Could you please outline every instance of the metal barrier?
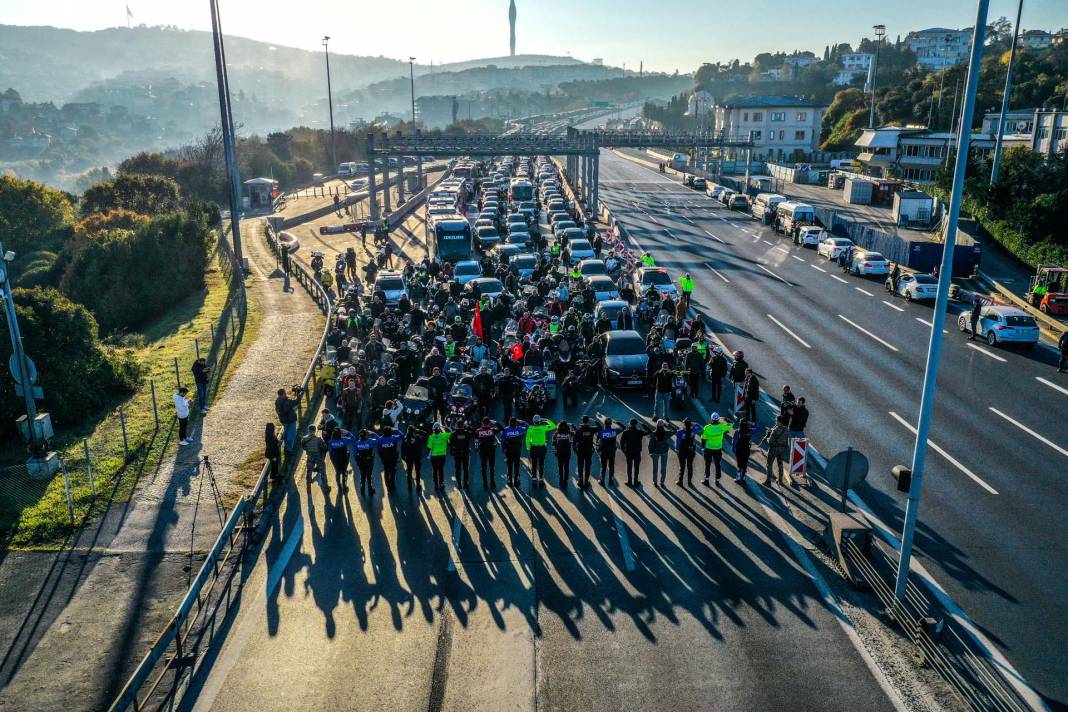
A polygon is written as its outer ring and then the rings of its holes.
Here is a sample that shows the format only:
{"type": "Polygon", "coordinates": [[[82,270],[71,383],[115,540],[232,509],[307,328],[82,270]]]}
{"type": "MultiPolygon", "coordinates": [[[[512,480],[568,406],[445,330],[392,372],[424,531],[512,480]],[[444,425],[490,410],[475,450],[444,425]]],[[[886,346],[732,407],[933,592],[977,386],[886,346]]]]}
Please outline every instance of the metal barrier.
{"type": "MultiPolygon", "coordinates": [[[[269,464],[265,463],[254,488],[235,505],[201,568],[175,612],[109,708],[113,712],[171,707],[182,691],[204,649],[214,641],[215,623],[221,611],[225,617],[234,598],[233,584],[242,585],[239,564],[251,547],[257,543],[267,521],[266,515],[277,502],[272,502],[269,478],[269,464]],[[166,655],[173,644],[173,655],[166,655]]],[[[322,336],[301,383],[298,404],[299,423],[313,418],[318,397],[314,384],[330,325],[329,316],[332,305],[331,298],[303,264],[292,259],[293,274],[328,318],[322,336]]],[[[277,258],[280,247],[268,226],[263,234],[277,258]]],[[[298,461],[296,457],[286,461],[285,466],[290,474],[298,461]]]]}

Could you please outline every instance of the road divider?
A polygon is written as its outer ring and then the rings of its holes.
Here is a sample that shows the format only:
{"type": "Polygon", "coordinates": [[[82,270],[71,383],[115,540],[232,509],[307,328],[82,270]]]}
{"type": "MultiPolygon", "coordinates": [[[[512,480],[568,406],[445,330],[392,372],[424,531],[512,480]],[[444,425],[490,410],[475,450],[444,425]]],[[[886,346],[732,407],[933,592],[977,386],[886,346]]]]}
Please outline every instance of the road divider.
{"type": "Polygon", "coordinates": [[[839,318],[883,345],[895,352],[899,352],[899,349],[875,334],[863,327],[844,316],[838,313],[838,318],[839,318]]]}
{"type": "MultiPolygon", "coordinates": [[[[995,495],[999,492],[952,456],[941,447],[928,438],[927,442],[929,446],[949,462],[991,494],[995,495]]],[[[916,428],[902,417],[895,412],[889,410],[889,415],[906,428],[914,435],[918,434],[916,428]]]]}

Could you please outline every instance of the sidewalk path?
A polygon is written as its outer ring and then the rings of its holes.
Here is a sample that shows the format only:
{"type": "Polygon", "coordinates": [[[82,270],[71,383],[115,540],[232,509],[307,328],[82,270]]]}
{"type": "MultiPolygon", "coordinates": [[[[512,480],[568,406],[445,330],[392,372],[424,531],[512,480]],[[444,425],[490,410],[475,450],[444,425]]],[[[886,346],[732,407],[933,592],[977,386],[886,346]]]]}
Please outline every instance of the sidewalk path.
{"type": "MultiPolygon", "coordinates": [[[[208,455],[222,494],[244,487],[233,480],[239,466],[252,453],[262,451],[264,423],[274,419],[273,392],[300,381],[322,333],[323,319],[315,304],[298,284],[292,292],[283,293],[281,275],[262,237],[262,218],[244,222],[245,248],[253,269],[247,283],[248,296],[261,313],[261,329],[205,418],[194,427],[194,442],[144,478],[130,504],[117,505],[66,551],[7,554],[0,566],[0,709],[90,710],[105,708],[168,619],[219,530],[223,515],[214,504],[210,483],[197,469],[198,458],[208,455]]],[[[165,435],[176,439],[175,430],[165,435]]]]}

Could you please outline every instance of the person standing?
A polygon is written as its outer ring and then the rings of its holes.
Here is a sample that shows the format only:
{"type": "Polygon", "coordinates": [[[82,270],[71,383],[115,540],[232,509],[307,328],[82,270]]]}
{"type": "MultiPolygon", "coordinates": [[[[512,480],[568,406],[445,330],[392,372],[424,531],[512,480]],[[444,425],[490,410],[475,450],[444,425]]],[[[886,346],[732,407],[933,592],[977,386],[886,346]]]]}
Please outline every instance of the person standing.
{"type": "Polygon", "coordinates": [[[650,435],[648,447],[652,463],[652,478],[654,487],[662,487],[665,483],[668,456],[671,448],[671,434],[668,430],[666,421],[660,419],[650,435]]]}
{"type": "Polygon", "coordinates": [[[700,434],[704,449],[704,476],[702,484],[708,486],[711,466],[714,465],[715,473],[715,484],[719,486],[721,474],[721,468],[723,441],[725,435],[731,432],[732,427],[725,419],[720,417],[718,413],[712,413],[709,424],[705,425],[700,434]]]}
{"type": "Polygon", "coordinates": [[[970,326],[971,334],[968,340],[975,341],[981,316],[982,301],[977,294],[974,299],[973,306],[970,313],[970,326]]]}
{"type": "Polygon", "coordinates": [[[586,489],[589,485],[589,478],[591,473],[593,452],[597,441],[600,428],[591,423],[589,415],[583,415],[579,426],[576,430],[574,438],[574,447],[576,454],[576,469],[579,489],[586,489]]]}
{"type": "Polygon", "coordinates": [[[687,272],[678,280],[682,291],[682,303],[687,310],[690,306],[692,293],[694,289],[695,283],[691,274],[687,272]]]}
{"type": "Polygon", "coordinates": [[[654,391],[655,389],[653,416],[655,418],[668,418],[668,406],[670,402],[673,385],[674,375],[665,361],[655,373],[654,378],[654,391]]]}
{"type": "Polygon", "coordinates": [[[600,461],[600,483],[607,487],[615,484],[614,472],[615,458],[619,435],[623,430],[613,426],[613,421],[609,418],[605,417],[597,435],[598,441],[598,453],[600,461]]]}
{"type": "Polygon", "coordinates": [[[371,431],[364,429],[360,433],[353,445],[355,452],[356,463],[360,473],[360,492],[372,497],[375,492],[373,485],[373,473],[375,449],[378,439],[371,431]]]}
{"type": "Polygon", "coordinates": [[[723,378],[728,374],[728,364],[725,356],[720,348],[716,347],[713,350],[711,359],[709,365],[709,377],[711,384],[712,391],[711,398],[714,403],[719,403],[722,396],[722,384],[723,378]]]}
{"type": "Polygon", "coordinates": [[[414,484],[418,492],[422,491],[421,472],[421,464],[428,435],[426,430],[416,425],[410,425],[405,432],[401,447],[403,460],[405,464],[405,470],[407,477],[407,486],[410,493],[414,484]]]}
{"type": "Polygon", "coordinates": [[[269,476],[272,481],[277,481],[280,477],[281,444],[276,434],[275,424],[272,422],[267,422],[265,428],[265,450],[264,455],[268,465],[269,476]]]}
{"type": "Polygon", "coordinates": [[[782,485],[784,478],[784,464],[789,444],[788,420],[786,415],[779,415],[774,426],[765,432],[760,442],[767,445],[766,476],[763,484],[770,487],[773,482],[772,476],[773,470],[777,466],[777,475],[774,480],[782,485]]]}
{"type": "Polygon", "coordinates": [[[387,491],[394,492],[396,488],[396,481],[398,458],[398,445],[403,439],[403,432],[391,426],[384,426],[382,435],[378,437],[378,454],[382,467],[384,483],[387,491]]]}
{"type": "Polygon", "coordinates": [[[188,423],[190,415],[190,410],[191,402],[187,395],[189,390],[184,387],[180,387],[173,398],[174,406],[179,429],[178,433],[180,446],[185,446],[190,445],[192,441],[188,434],[188,423]]]}
{"type": "Polygon", "coordinates": [[[635,487],[640,485],[639,473],[642,456],[642,448],[644,437],[648,434],[648,430],[643,426],[639,427],[639,421],[635,418],[631,418],[627,427],[620,435],[621,446],[626,460],[627,474],[626,486],[635,487]]]}
{"type": "Polygon", "coordinates": [[[526,424],[513,417],[508,420],[508,426],[501,433],[501,442],[505,457],[508,485],[512,487],[518,487],[520,483],[520,467],[523,438],[527,429],[526,424]]]}
{"type": "Polygon", "coordinates": [[[750,423],[756,423],[756,404],[759,399],[760,389],[760,382],[758,378],[751,368],[747,368],[745,374],[745,379],[743,382],[743,392],[744,396],[743,409],[746,417],[750,423]]]}
{"type": "Polygon", "coordinates": [[[480,462],[482,482],[485,489],[495,489],[495,482],[496,444],[497,434],[502,430],[501,426],[487,417],[483,417],[480,425],[475,431],[480,462]]]}
{"type": "Polygon", "coordinates": [[[297,405],[295,400],[289,398],[285,389],[278,389],[275,404],[275,410],[283,429],[283,439],[287,456],[295,453],[297,434],[297,405]]]}
{"type": "Polygon", "coordinates": [[[682,428],[678,429],[675,434],[675,447],[678,455],[679,465],[679,473],[676,485],[681,486],[685,475],[687,486],[693,486],[693,465],[697,450],[697,445],[701,430],[701,426],[694,423],[689,419],[684,419],[682,428]]]}
{"type": "Polygon", "coordinates": [[[323,436],[328,445],[329,457],[335,473],[337,484],[342,492],[347,492],[347,478],[350,462],[350,446],[356,440],[349,432],[335,425],[328,433],[324,432],[323,436]]]}
{"type": "Polygon", "coordinates": [[[325,460],[327,445],[317,432],[315,425],[309,425],[306,434],[302,439],[301,445],[305,455],[306,475],[308,482],[313,481],[313,472],[325,478],[325,460]]]}
{"type": "Polygon", "coordinates": [[[1058,372],[1063,373],[1068,371],[1068,331],[1062,333],[1058,341],[1058,347],[1060,356],[1058,366],[1058,372]]]}
{"type": "Polygon", "coordinates": [[[208,413],[208,387],[210,370],[204,357],[200,357],[193,362],[192,371],[197,394],[197,405],[202,415],[208,413]]]}
{"type": "Polygon", "coordinates": [[[791,410],[789,421],[789,436],[792,438],[798,438],[805,437],[805,431],[809,416],[809,412],[806,406],[806,399],[800,396],[791,410]]]}
{"type": "Polygon", "coordinates": [[[453,457],[454,465],[454,474],[458,488],[462,490],[469,490],[471,445],[474,437],[474,432],[469,426],[466,421],[462,421],[450,434],[449,443],[449,449],[453,457]]]}
{"type": "Polygon", "coordinates": [[[752,422],[743,416],[739,421],[734,434],[733,447],[735,454],[737,466],[737,474],[735,478],[735,483],[742,483],[745,478],[752,448],[751,435],[753,427],[752,422]]]}
{"type": "Polygon", "coordinates": [[[695,345],[687,351],[685,361],[691,397],[695,399],[699,397],[700,384],[705,371],[706,361],[706,357],[695,345]]]}
{"type": "Polygon", "coordinates": [[[525,437],[526,444],[531,460],[531,475],[534,486],[544,485],[544,464],[546,459],[548,434],[556,429],[556,424],[549,418],[544,419],[539,415],[534,415],[532,425],[526,430],[525,437]]]}
{"type": "Polygon", "coordinates": [[[566,491],[570,475],[570,463],[573,439],[571,425],[565,421],[559,424],[552,440],[553,451],[556,457],[560,489],[566,491]]]}
{"type": "Polygon", "coordinates": [[[429,451],[435,489],[440,493],[444,487],[444,467],[448,450],[450,435],[439,422],[435,422],[432,427],[432,431],[427,439],[427,447],[429,451]]]}

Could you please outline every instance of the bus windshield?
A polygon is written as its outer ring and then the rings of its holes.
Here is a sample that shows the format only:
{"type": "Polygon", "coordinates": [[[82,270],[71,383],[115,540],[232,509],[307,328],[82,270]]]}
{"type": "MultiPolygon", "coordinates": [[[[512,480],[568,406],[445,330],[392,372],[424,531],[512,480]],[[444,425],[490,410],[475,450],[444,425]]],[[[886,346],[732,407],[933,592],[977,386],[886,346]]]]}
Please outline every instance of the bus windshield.
{"type": "Polygon", "coordinates": [[[450,222],[451,223],[438,223],[435,227],[435,240],[438,257],[442,260],[450,262],[469,259],[471,255],[471,229],[469,225],[462,225],[450,222]]]}

